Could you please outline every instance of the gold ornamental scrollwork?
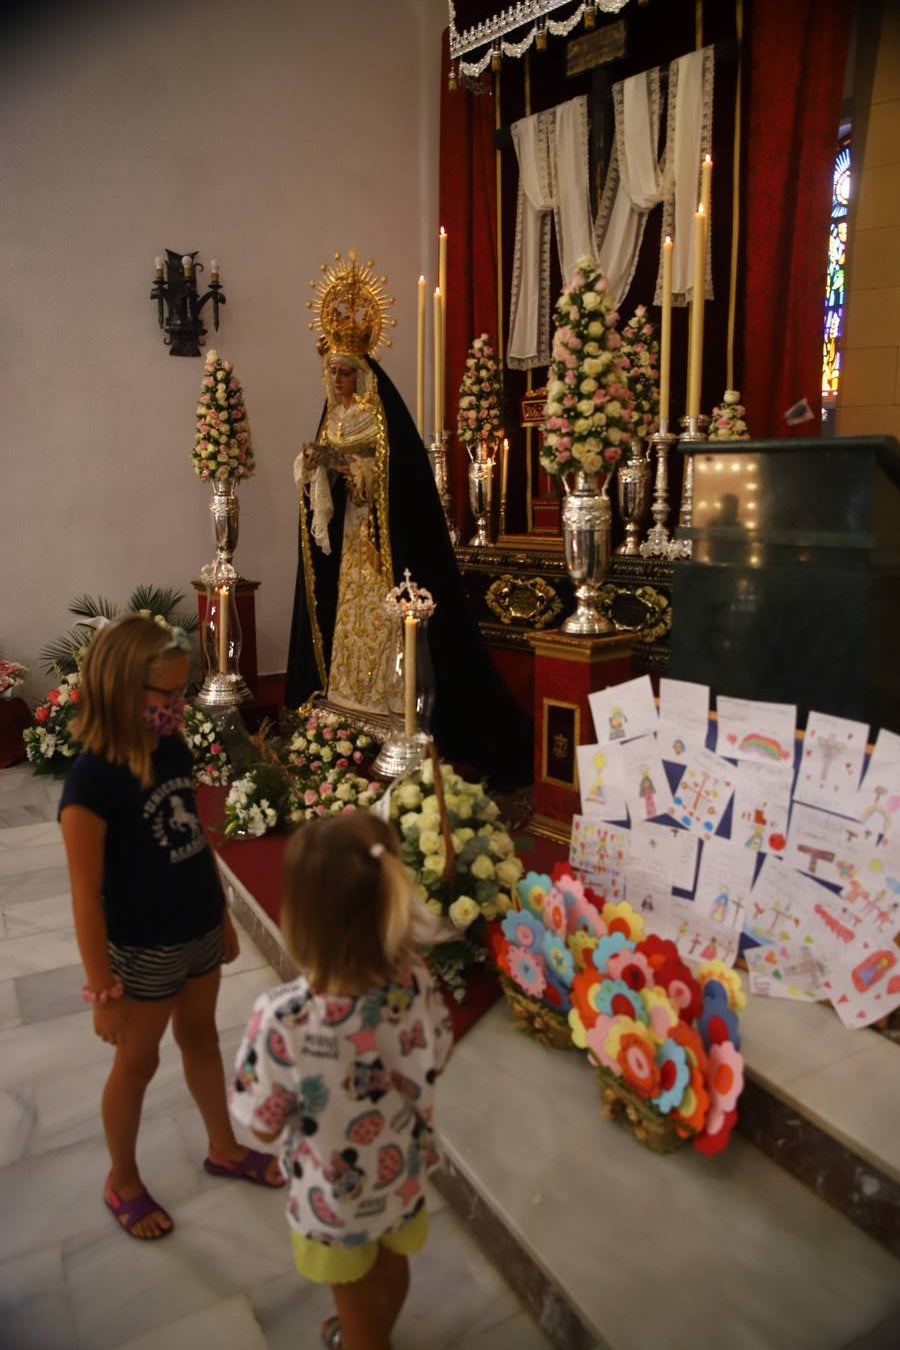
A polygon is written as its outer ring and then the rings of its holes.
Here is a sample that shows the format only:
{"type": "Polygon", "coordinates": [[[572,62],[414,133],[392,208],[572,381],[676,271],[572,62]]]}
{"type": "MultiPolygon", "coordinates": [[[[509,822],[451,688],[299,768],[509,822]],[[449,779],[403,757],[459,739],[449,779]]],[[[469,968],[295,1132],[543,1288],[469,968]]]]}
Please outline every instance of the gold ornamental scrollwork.
{"type": "Polygon", "coordinates": [[[671,631],[671,607],[669,597],[652,586],[641,586],[634,589],[607,583],[601,587],[598,596],[598,605],[609,618],[617,632],[634,632],[641,643],[650,644],[661,639],[671,631]],[[631,615],[623,616],[623,609],[632,611],[631,615]]]}
{"type": "Polygon", "coordinates": [[[485,593],[485,603],[495,617],[505,625],[519,625],[539,629],[549,626],[561,613],[563,606],[556,590],[541,577],[523,578],[504,573],[494,580],[485,593]]]}

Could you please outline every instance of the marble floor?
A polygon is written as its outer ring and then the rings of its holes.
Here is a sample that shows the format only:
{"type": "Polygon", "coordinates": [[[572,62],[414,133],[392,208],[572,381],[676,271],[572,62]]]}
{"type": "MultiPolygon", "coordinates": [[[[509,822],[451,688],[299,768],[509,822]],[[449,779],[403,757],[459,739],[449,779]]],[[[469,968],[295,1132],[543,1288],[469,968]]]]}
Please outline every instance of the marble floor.
{"type": "MultiPolygon", "coordinates": [[[[99,1197],[107,1160],[97,1105],[109,1062],[109,1048],[95,1038],[80,993],[82,978],[71,921],[67,876],[55,815],[59,785],[33,777],[25,765],[0,771],[0,1210],[0,1345],[8,1350],[186,1350],[208,1343],[218,1350],[292,1350],[319,1345],[318,1322],[331,1310],[328,1292],[303,1282],[293,1272],[281,1197],[247,1185],[208,1177],[201,1167],[205,1144],[202,1126],[180,1074],[177,1049],[167,1036],[158,1073],[148,1093],[141,1137],[141,1167],[155,1194],[172,1209],[178,1230],[163,1242],[142,1245],[119,1232],[99,1197]]],[[[394,1336],[397,1350],[545,1350],[550,1344],[460,1219],[435,1193],[430,1244],[414,1261],[412,1291],[394,1336]]],[[[240,960],[227,969],[218,1006],[225,1061],[231,1061],[255,995],[279,980],[253,945],[245,940],[240,960]]]]}

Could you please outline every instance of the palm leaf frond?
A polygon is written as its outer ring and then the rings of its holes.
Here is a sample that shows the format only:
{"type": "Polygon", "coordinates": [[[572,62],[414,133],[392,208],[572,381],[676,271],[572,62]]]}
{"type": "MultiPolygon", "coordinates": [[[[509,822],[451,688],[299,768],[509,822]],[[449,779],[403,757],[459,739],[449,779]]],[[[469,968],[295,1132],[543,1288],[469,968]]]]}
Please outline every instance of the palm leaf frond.
{"type": "Polygon", "coordinates": [[[184,599],[184,592],[169,588],[163,588],[144,584],[140,584],[134,590],[129,600],[129,608],[136,611],[147,610],[153,615],[159,614],[168,619],[172,610],[184,599]]]}
{"type": "Polygon", "coordinates": [[[78,669],[80,653],[90,640],[90,630],[80,623],[64,635],[47,644],[40,652],[40,659],[45,671],[59,679],[66,675],[75,673],[78,669]]]}
{"type": "Polygon", "coordinates": [[[93,597],[86,595],[78,595],[70,602],[69,609],[72,614],[87,618],[104,617],[110,619],[114,618],[119,612],[119,606],[104,596],[93,597]]]}

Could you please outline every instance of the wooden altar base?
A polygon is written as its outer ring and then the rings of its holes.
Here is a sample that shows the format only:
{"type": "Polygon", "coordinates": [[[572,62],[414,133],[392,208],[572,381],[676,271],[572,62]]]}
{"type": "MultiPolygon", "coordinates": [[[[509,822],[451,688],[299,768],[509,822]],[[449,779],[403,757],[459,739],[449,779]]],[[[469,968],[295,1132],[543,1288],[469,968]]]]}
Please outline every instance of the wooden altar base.
{"type": "MultiPolygon", "coordinates": [[[[751,998],[740,1020],[749,1082],[741,1101],[741,1129],[722,1156],[707,1160],[688,1147],[673,1156],[653,1155],[602,1115],[595,1076],[583,1056],[547,1049],[515,1029],[505,1002],[487,1007],[459,1041],[442,1080],[439,1109],[444,1161],[435,1181],[560,1350],[643,1350],[654,1344],[669,1350],[774,1350],[892,1350],[900,1341],[900,1145],[895,1125],[900,1048],[873,1031],[847,1032],[829,1007],[751,998]]],[[[293,973],[276,924],[253,894],[258,888],[278,910],[280,836],[223,845],[213,836],[227,894],[241,924],[285,978],[293,973]]],[[[544,871],[563,850],[545,837],[518,839],[526,867],[544,871]]],[[[200,809],[209,826],[221,819],[222,790],[203,789],[200,809]]]]}

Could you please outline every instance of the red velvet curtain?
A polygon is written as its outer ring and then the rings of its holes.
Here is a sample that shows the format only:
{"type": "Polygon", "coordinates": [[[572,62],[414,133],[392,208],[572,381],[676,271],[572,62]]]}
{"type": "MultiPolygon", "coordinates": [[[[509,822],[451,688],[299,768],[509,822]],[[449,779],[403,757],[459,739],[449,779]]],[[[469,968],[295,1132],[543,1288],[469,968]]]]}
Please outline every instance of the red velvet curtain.
{"type": "Polygon", "coordinates": [[[846,0],[752,0],[744,66],[749,86],[743,150],[745,170],[741,205],[743,244],[742,368],[735,374],[748,414],[748,426],[753,436],[818,435],[821,430],[821,384],[825,282],[834,163],[853,4],[846,0]],[[793,428],[784,425],[784,411],[806,397],[815,418],[793,428]]]}
{"type": "Polygon", "coordinates": [[[467,353],[474,338],[486,331],[495,347],[498,339],[497,290],[497,225],[493,98],[489,94],[474,95],[460,88],[451,92],[448,87],[449,63],[448,30],[444,30],[443,43],[440,141],[440,221],[447,231],[448,281],[446,344],[445,428],[452,433],[448,454],[448,475],[454,518],[466,538],[473,525],[468,505],[468,457],[455,438],[459,389],[467,353]]]}

